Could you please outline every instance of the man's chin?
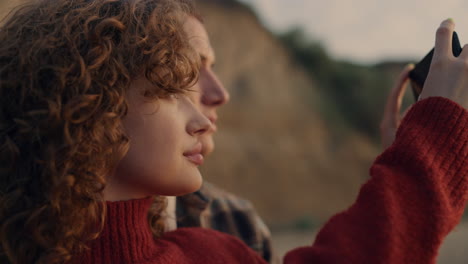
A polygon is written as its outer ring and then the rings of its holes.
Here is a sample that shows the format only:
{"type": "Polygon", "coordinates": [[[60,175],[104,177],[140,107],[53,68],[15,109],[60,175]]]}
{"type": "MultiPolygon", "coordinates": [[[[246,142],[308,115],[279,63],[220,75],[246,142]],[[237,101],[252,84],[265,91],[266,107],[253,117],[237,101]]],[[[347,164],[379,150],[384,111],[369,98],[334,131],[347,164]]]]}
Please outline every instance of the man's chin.
{"type": "Polygon", "coordinates": [[[212,136],[208,136],[210,137],[202,137],[200,140],[202,144],[202,155],[205,157],[211,154],[214,150],[214,142],[212,136]]]}

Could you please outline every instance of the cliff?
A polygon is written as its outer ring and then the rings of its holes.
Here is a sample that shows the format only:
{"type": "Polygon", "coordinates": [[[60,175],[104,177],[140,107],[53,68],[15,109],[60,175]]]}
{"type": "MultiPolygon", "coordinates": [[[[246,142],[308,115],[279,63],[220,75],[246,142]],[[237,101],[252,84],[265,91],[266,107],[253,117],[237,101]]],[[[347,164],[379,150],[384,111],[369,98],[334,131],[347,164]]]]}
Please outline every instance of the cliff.
{"type": "Polygon", "coordinates": [[[348,206],[354,201],[359,187],[367,178],[369,166],[378,153],[378,149],[367,136],[357,132],[351,127],[345,124],[333,124],[322,117],[319,104],[329,104],[334,107],[335,101],[325,101],[316,82],[291,56],[280,40],[267,30],[249,8],[234,1],[206,0],[197,2],[202,14],[214,48],[217,55],[216,70],[224,84],[232,95],[231,102],[220,110],[219,131],[215,138],[217,145],[215,153],[209,158],[202,169],[205,178],[233,192],[251,200],[262,215],[270,225],[277,226],[294,223],[298,225],[313,225],[321,222],[334,213],[348,206]]]}

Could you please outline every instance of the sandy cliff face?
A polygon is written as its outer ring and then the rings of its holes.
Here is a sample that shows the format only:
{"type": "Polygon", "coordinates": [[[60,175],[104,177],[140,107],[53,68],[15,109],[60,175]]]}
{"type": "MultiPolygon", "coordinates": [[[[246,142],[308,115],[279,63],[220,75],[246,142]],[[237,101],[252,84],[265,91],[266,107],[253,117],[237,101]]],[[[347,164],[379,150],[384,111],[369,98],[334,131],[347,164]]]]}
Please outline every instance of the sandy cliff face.
{"type": "Polygon", "coordinates": [[[321,117],[315,104],[321,99],[313,81],[290,57],[278,40],[260,24],[254,14],[245,7],[232,1],[206,0],[198,0],[198,4],[202,13],[217,56],[216,70],[232,96],[231,102],[220,111],[219,133],[216,137],[217,148],[213,156],[208,158],[206,165],[202,168],[206,179],[252,200],[262,215],[270,224],[281,224],[292,221],[312,219],[320,222],[333,213],[349,205],[354,199],[360,185],[367,177],[368,168],[377,153],[376,148],[364,137],[352,131],[344,133],[333,131],[321,117]]]}

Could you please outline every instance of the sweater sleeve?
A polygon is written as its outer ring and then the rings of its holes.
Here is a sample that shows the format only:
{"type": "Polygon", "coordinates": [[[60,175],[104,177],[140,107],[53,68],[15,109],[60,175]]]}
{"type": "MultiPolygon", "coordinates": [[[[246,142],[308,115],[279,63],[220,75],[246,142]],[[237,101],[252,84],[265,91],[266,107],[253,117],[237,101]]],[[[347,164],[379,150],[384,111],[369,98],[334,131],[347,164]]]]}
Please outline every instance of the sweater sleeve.
{"type": "Polygon", "coordinates": [[[468,115],[467,110],[447,99],[439,97],[432,97],[416,103],[405,117],[398,131],[394,144],[376,159],[370,170],[371,179],[363,185],[355,202],[350,208],[332,217],[319,232],[312,246],[298,248],[289,252],[284,259],[284,264],[312,263],[316,264],[325,263],[329,264],[350,263],[403,263],[422,264],[435,263],[439,248],[444,238],[459,223],[468,198],[468,144],[468,115]]]}

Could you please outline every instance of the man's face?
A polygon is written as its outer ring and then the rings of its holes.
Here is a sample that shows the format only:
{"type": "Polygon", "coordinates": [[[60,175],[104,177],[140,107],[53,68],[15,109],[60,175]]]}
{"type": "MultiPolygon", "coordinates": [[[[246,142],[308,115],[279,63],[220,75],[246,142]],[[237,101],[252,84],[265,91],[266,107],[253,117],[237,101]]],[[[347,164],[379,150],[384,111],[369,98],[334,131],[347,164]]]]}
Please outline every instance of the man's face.
{"type": "Polygon", "coordinates": [[[189,41],[192,46],[198,53],[201,59],[201,68],[198,82],[191,88],[196,92],[189,93],[195,103],[195,105],[211,122],[211,127],[207,133],[204,133],[201,138],[202,146],[202,154],[205,156],[211,153],[214,149],[213,134],[217,131],[216,122],[218,117],[216,112],[219,107],[225,104],[229,101],[229,95],[213,70],[213,68],[215,61],[215,55],[210,43],[207,32],[201,22],[190,15],[184,25],[184,29],[189,37],[189,41]]]}

